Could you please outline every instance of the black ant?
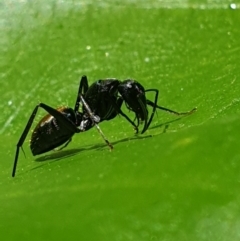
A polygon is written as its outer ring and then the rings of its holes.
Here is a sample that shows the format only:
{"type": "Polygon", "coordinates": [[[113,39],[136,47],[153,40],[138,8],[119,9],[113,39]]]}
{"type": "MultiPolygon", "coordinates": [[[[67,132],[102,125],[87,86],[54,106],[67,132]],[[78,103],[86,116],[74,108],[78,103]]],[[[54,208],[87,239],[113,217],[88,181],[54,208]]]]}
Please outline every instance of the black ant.
{"type": "Polygon", "coordinates": [[[95,126],[110,149],[114,148],[113,147],[106,138],[97,123],[107,120],[110,120],[114,118],[119,114],[126,118],[133,126],[137,134],[140,122],[144,122],[144,126],[141,133],[143,133],[147,130],[151,123],[157,108],[178,115],[186,115],[191,114],[197,109],[195,108],[190,111],[180,113],[157,105],[158,95],[158,89],[149,89],[145,90],[143,86],[138,82],[130,79],[122,81],[115,79],[111,79],[99,80],[95,82],[89,87],[87,77],[83,75],[80,82],[74,109],[67,107],[60,107],[55,109],[43,103],[38,104],[34,109],[20,138],[17,144],[17,146],[12,174],[12,178],[15,176],[19,153],[19,150],[22,146],[31,127],[37,113],[39,106],[49,113],[41,119],[33,131],[30,142],[30,148],[33,155],[38,155],[49,151],[63,145],[60,149],[65,148],[70,142],[73,135],[90,129],[95,126]],[[133,122],[121,109],[123,102],[125,102],[128,109],[134,112],[136,117],[133,122]],[[150,91],[155,92],[154,103],[146,98],[145,93],[150,91]],[[147,105],[152,106],[152,112],[149,119],[147,105]],[[82,103],[82,112],[79,111],[80,103],[82,103]],[[135,124],[135,120],[137,120],[137,124],[135,124]]]}

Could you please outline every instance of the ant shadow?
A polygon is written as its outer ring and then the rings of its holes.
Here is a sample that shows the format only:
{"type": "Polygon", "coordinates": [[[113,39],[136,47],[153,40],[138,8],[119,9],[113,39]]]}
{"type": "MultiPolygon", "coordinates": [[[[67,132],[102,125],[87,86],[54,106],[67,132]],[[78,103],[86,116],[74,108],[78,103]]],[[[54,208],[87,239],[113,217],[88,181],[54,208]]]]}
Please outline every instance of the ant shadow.
{"type": "Polygon", "coordinates": [[[183,117],[175,119],[174,120],[168,121],[164,123],[148,128],[150,129],[154,129],[164,127],[163,132],[161,133],[166,133],[167,130],[170,124],[178,121],[182,119],[183,117]]]}
{"type": "MultiPolygon", "coordinates": [[[[74,156],[82,152],[94,150],[98,151],[107,147],[105,143],[100,143],[102,144],[97,144],[92,146],[88,146],[66,150],[57,150],[53,153],[47,155],[41,156],[35,159],[36,162],[45,163],[43,162],[49,161],[53,162],[57,161],[61,161],[72,156],[74,156]]],[[[113,142],[110,143],[115,146],[119,143],[140,140],[153,137],[153,135],[148,135],[144,136],[134,135],[136,136],[126,138],[113,142]]],[[[170,124],[180,120],[182,118],[178,118],[173,120],[148,128],[150,129],[154,129],[163,127],[163,131],[160,133],[155,135],[163,134],[166,133],[168,128],[170,124]]],[[[40,168],[46,164],[48,163],[46,163],[36,167],[32,168],[32,170],[40,168]]]]}
{"type": "MultiPolygon", "coordinates": [[[[67,150],[56,150],[55,152],[48,155],[42,156],[35,159],[36,162],[44,162],[50,160],[54,160],[61,159],[69,157],[76,155],[81,152],[93,150],[100,150],[104,148],[107,148],[106,144],[102,143],[103,144],[98,144],[91,146],[86,146],[84,147],[67,150]]],[[[113,145],[115,145],[119,143],[124,142],[136,140],[149,138],[153,136],[152,135],[148,135],[146,136],[137,136],[126,138],[113,142],[110,143],[113,145]]]]}

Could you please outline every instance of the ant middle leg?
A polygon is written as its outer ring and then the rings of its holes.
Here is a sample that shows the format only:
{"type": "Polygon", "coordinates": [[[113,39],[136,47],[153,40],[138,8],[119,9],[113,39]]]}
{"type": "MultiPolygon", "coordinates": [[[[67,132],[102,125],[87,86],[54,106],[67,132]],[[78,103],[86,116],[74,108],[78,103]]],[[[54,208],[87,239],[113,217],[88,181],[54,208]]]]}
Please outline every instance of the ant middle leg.
{"type": "Polygon", "coordinates": [[[88,83],[87,76],[83,75],[85,76],[82,76],[81,81],[80,79],[79,87],[77,95],[77,98],[75,103],[74,112],[77,112],[79,110],[80,102],[80,96],[82,93],[83,97],[87,91],[89,87],[88,83]]]}
{"type": "Polygon", "coordinates": [[[94,115],[94,114],[87,103],[82,95],[80,93],[80,97],[81,101],[86,109],[91,120],[94,124],[100,134],[104,140],[107,145],[108,145],[111,151],[113,148],[112,144],[110,143],[102,131],[98,124],[100,121],[100,117],[96,115],[94,115]]]}

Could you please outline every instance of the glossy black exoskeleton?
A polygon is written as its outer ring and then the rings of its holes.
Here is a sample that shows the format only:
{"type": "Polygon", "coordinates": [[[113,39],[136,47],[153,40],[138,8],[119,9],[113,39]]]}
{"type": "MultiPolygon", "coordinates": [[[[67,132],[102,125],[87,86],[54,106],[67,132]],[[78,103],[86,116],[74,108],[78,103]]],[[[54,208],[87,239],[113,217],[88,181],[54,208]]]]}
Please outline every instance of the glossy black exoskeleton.
{"type": "MultiPolygon", "coordinates": [[[[106,120],[110,120],[114,118],[119,114],[126,118],[134,127],[137,132],[137,127],[133,121],[124,113],[122,112],[121,107],[123,100],[119,94],[119,87],[122,83],[118,80],[113,78],[109,79],[99,80],[95,82],[88,88],[88,82],[87,78],[83,78],[82,88],[80,92],[89,106],[92,111],[94,115],[99,117],[99,123],[106,120]]],[[[86,107],[83,105],[83,111],[84,117],[88,115],[86,111],[86,107]]],[[[84,126],[83,129],[87,129],[84,126]]]]}
{"type": "Polygon", "coordinates": [[[62,107],[55,109],[43,103],[38,104],[34,109],[20,138],[18,142],[15,157],[12,174],[13,178],[15,176],[19,153],[19,151],[23,144],[35,118],[39,107],[43,108],[48,114],[41,119],[33,131],[30,142],[30,147],[33,155],[36,155],[44,153],[54,149],[62,145],[61,149],[67,146],[71,140],[74,134],[88,130],[94,126],[96,127],[108,146],[112,149],[112,146],[102,132],[98,124],[100,122],[113,119],[119,114],[123,116],[134,128],[137,134],[140,123],[145,123],[141,133],[143,133],[149,128],[157,108],[178,115],[185,115],[193,113],[196,109],[196,108],[190,111],[180,113],[161,106],[157,105],[158,97],[158,89],[146,89],[137,81],[129,79],[122,81],[115,79],[111,79],[99,80],[95,82],[90,86],[88,84],[87,76],[82,76],[79,86],[77,97],[74,109],[67,107],[62,107]],[[121,106],[125,102],[127,108],[135,114],[135,118],[133,121],[122,111],[121,106]],[[151,101],[146,98],[146,92],[154,92],[155,94],[154,101],[151,101]],[[148,106],[152,108],[151,114],[149,118],[148,106]],[[82,112],[79,111],[79,107],[82,102],[82,112]]]}
{"type": "MultiPolygon", "coordinates": [[[[187,115],[192,113],[197,109],[195,108],[190,111],[186,112],[177,112],[161,106],[157,105],[158,97],[158,93],[159,93],[157,89],[145,89],[140,83],[135,80],[129,79],[122,81],[113,78],[109,79],[99,80],[95,82],[89,87],[87,78],[82,78],[82,88],[78,91],[81,93],[93,112],[93,114],[100,118],[99,122],[110,120],[114,118],[119,114],[126,118],[126,120],[132,124],[137,134],[140,123],[144,124],[143,128],[141,132],[142,134],[149,128],[157,108],[177,115],[187,115]],[[135,113],[135,120],[133,121],[124,113],[121,108],[124,101],[129,110],[135,113]],[[155,94],[154,101],[148,100],[146,97],[146,92],[154,92],[155,94]],[[149,118],[148,107],[146,106],[149,106],[153,109],[149,118]],[[137,123],[134,123],[136,119],[137,123]]],[[[83,105],[83,115],[85,112],[85,108],[83,105]]]]}

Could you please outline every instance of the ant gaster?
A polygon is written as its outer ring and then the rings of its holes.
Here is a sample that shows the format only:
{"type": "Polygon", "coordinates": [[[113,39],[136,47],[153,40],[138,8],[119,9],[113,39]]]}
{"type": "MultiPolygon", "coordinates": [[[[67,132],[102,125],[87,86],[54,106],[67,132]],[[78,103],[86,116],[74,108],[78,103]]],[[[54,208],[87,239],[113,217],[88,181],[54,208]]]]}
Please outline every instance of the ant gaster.
{"type": "Polygon", "coordinates": [[[158,89],[149,89],[145,90],[143,86],[137,81],[129,79],[122,81],[112,78],[111,79],[99,80],[95,82],[89,87],[87,78],[86,76],[82,76],[79,86],[77,97],[74,109],[67,107],[62,107],[55,109],[43,103],[39,103],[34,109],[20,138],[17,144],[17,146],[12,174],[13,178],[15,176],[19,153],[19,150],[22,146],[31,127],[37,113],[39,106],[49,113],[41,119],[33,131],[30,142],[30,148],[33,155],[36,155],[44,153],[63,145],[60,149],[62,149],[69,144],[73,135],[90,129],[95,126],[108,146],[112,149],[113,148],[103,133],[98,125],[99,122],[115,118],[118,114],[123,116],[134,128],[137,134],[138,130],[139,124],[143,122],[144,126],[141,132],[142,134],[149,128],[157,108],[178,115],[187,115],[192,113],[197,109],[195,108],[190,111],[180,113],[157,105],[158,97],[158,89]],[[135,113],[135,120],[133,121],[120,109],[124,101],[129,110],[135,113]],[[148,92],[155,92],[154,102],[147,99],[145,93],[148,92]],[[152,112],[149,119],[147,104],[152,107],[152,112]],[[82,103],[82,112],[79,111],[80,103],[82,103]]]}

